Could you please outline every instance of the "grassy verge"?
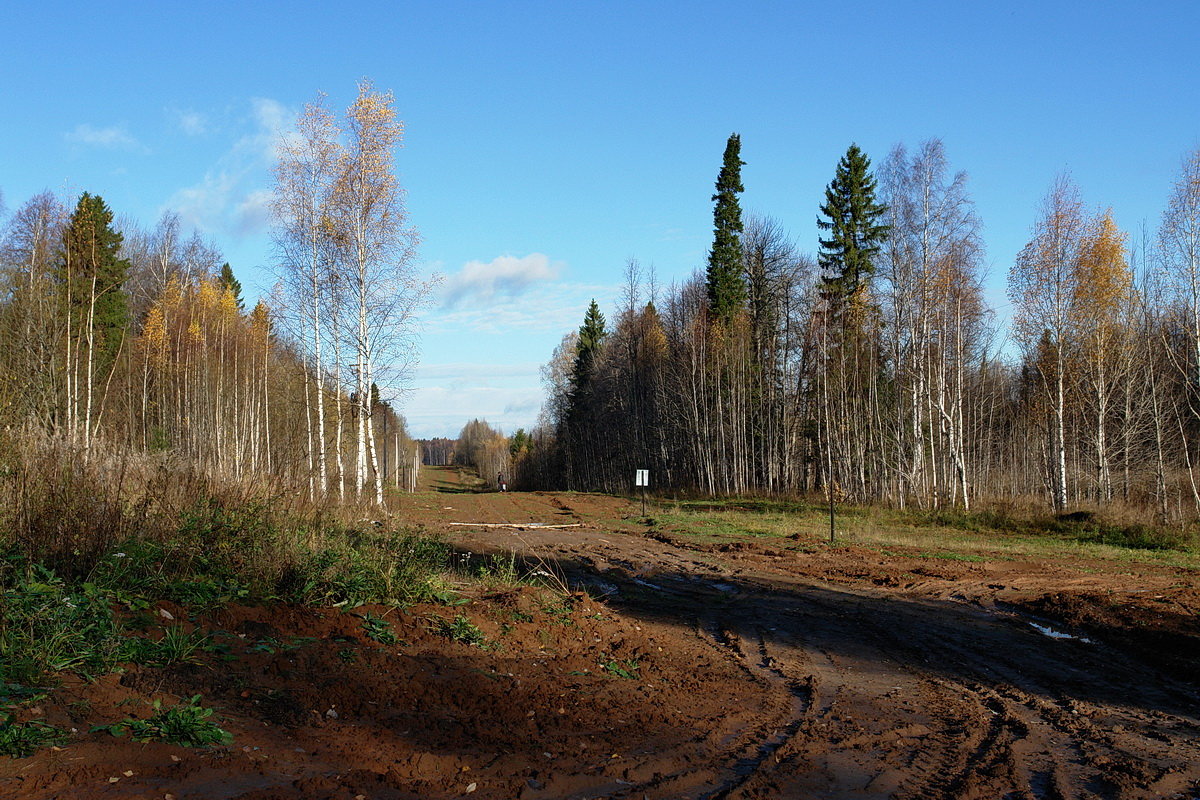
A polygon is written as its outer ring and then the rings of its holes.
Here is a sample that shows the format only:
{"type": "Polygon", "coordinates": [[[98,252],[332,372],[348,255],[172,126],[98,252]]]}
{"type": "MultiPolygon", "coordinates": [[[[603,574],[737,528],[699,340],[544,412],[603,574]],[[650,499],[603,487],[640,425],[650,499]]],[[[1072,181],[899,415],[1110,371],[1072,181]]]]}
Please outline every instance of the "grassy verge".
{"type": "MultiPolygon", "coordinates": [[[[929,557],[974,561],[989,558],[1045,558],[1059,556],[1078,556],[1166,565],[1200,570],[1200,543],[1196,531],[1114,522],[1092,513],[1057,517],[992,510],[974,512],[902,510],[839,506],[837,513],[838,542],[880,549],[909,548],[929,557]]],[[[654,526],[710,544],[756,539],[777,540],[781,546],[821,547],[828,540],[829,524],[827,507],[801,500],[747,499],[681,501],[658,505],[652,513],[654,526]]]]}
{"type": "MultiPolygon", "coordinates": [[[[458,602],[454,587],[472,577],[442,539],[366,515],[365,510],[306,503],[302,494],[280,487],[233,484],[146,460],[83,460],[64,447],[40,442],[39,447],[10,449],[0,459],[0,754],[23,757],[39,747],[62,743],[68,735],[29,717],[34,706],[68,673],[91,679],[139,665],[154,668],[201,662],[216,645],[189,619],[227,604],[287,603],[352,608],[365,604],[404,605],[417,602],[458,602]]],[[[226,740],[213,713],[194,698],[180,705],[158,708],[150,719],[124,721],[100,727],[141,741],[160,740],[203,746],[226,740]]],[[[497,561],[475,569],[490,582],[516,579],[514,564],[497,561]]]]}

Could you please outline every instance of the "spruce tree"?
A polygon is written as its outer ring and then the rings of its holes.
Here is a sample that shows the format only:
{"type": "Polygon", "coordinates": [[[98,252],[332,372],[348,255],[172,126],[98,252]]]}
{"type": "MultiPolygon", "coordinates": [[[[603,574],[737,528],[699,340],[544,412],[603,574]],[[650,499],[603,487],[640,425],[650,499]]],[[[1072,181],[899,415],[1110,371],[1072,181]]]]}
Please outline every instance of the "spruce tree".
{"type": "Polygon", "coordinates": [[[595,359],[601,344],[606,335],[604,317],[593,298],[585,315],[583,323],[579,330],[579,340],[576,347],[576,356],[572,376],[572,381],[576,395],[585,390],[592,376],[595,359]]]}
{"type": "Polygon", "coordinates": [[[218,278],[219,283],[222,287],[231,291],[235,299],[237,307],[239,311],[244,311],[245,305],[242,295],[242,285],[236,278],[229,263],[225,262],[222,266],[219,273],[218,278]]]}
{"type": "Polygon", "coordinates": [[[821,230],[830,232],[829,238],[819,238],[818,265],[822,272],[822,290],[836,303],[850,302],[861,296],[874,274],[874,261],[888,235],[889,227],[878,222],[888,208],[875,200],[876,180],[870,171],[870,160],[855,144],[851,144],[845,155],[838,163],[834,179],[825,190],[825,203],[821,206],[817,224],[821,230]]]}
{"type": "Polygon", "coordinates": [[[740,136],[736,133],[729,136],[724,154],[723,164],[716,182],[716,193],[711,197],[714,202],[714,239],[708,262],[706,282],[710,310],[715,319],[727,324],[744,306],[746,299],[746,289],[742,274],[741,234],[743,226],[738,196],[744,189],[740,175],[740,168],[745,163],[740,158],[740,136]]]}
{"type": "Polygon", "coordinates": [[[81,331],[90,316],[95,342],[97,367],[103,369],[115,357],[129,320],[127,298],[122,288],[127,278],[129,262],[118,257],[123,239],[122,235],[111,227],[113,214],[102,198],[85,192],[80,198],[64,233],[63,246],[56,272],[63,298],[68,300],[76,331],[81,331]]]}

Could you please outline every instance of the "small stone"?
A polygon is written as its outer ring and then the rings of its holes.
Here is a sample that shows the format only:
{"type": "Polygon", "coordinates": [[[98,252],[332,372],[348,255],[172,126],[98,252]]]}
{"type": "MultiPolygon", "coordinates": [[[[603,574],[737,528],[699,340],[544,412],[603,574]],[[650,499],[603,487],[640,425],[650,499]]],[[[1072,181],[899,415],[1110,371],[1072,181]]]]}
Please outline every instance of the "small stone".
{"type": "Polygon", "coordinates": [[[158,611],[159,616],[167,620],[174,620],[174,617],[168,610],[160,608],[158,611]]]}
{"type": "Polygon", "coordinates": [[[334,719],[335,720],[339,718],[339,714],[334,709],[330,708],[330,709],[326,711],[325,716],[330,719],[334,719]]]}
{"type": "Polygon", "coordinates": [[[477,785],[474,781],[465,788],[465,793],[469,794],[473,792],[477,789],[477,785]]]}

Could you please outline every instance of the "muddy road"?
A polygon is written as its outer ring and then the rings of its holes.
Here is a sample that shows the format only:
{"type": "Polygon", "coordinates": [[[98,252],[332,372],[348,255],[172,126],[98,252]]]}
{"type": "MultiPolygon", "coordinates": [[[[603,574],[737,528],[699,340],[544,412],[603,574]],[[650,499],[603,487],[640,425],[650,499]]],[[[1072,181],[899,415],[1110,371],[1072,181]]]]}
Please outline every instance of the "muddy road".
{"type": "Polygon", "coordinates": [[[1047,800],[1200,797],[1200,601],[1195,574],[1184,569],[1068,558],[1036,562],[1011,559],[950,560],[903,548],[829,547],[807,540],[749,536],[719,543],[640,518],[640,506],[615,497],[549,493],[482,493],[453,470],[430,471],[426,490],[406,499],[405,519],[447,536],[468,566],[515,564],[567,589],[565,593],[509,584],[459,586],[471,603],[348,610],[238,605],[202,614],[174,606],[157,610],[225,645],[222,654],[167,668],[135,667],[93,682],[68,680],[27,713],[73,733],[68,744],[21,759],[0,759],[0,796],[17,800],[121,798],[279,800],[412,800],[416,798],[653,799],[781,798],[1047,800]],[[233,737],[232,745],[198,749],[115,738],[96,727],[148,713],[154,700],[169,706],[198,693],[233,737]]]}
{"type": "MultiPolygon", "coordinates": [[[[932,559],[884,557],[873,551],[848,548],[809,553],[756,542],[716,549],[634,524],[597,526],[597,519],[618,512],[600,498],[512,495],[499,499],[464,498],[452,507],[463,522],[580,522],[580,528],[520,530],[449,525],[455,540],[478,552],[511,550],[564,576],[669,639],[685,638],[732,660],[765,699],[758,710],[728,709],[730,717],[741,716],[740,730],[709,757],[707,774],[684,785],[646,779],[617,797],[928,798],[1154,798],[1200,796],[1200,697],[1193,660],[1197,639],[1194,582],[1169,570],[1131,571],[1125,566],[1086,564],[939,564],[932,559]],[[1123,607],[1141,611],[1141,627],[1108,611],[1123,607]],[[1146,616],[1166,605],[1153,622],[1146,616]]],[[[647,753],[641,774],[668,773],[681,754],[647,753]]]]}

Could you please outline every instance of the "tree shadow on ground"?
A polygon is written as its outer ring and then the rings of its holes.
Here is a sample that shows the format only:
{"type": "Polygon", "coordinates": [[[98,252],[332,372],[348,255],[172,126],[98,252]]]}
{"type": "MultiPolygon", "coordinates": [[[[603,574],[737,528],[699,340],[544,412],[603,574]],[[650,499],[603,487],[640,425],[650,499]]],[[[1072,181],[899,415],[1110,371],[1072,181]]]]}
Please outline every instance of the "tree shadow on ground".
{"type": "MultiPolygon", "coordinates": [[[[1195,720],[1200,703],[1200,687],[1194,679],[1165,674],[1154,655],[1145,651],[1144,640],[1123,645],[1120,636],[1104,641],[1050,638],[1019,616],[951,600],[907,597],[778,576],[700,575],[686,572],[656,571],[643,575],[623,567],[597,571],[577,559],[524,557],[526,575],[544,571],[563,578],[569,586],[603,598],[608,605],[628,615],[695,630],[698,625],[752,632],[765,640],[827,654],[867,669],[872,665],[930,675],[962,684],[1011,687],[1058,704],[1074,700],[1160,712],[1195,720]]],[[[498,552],[479,552],[486,558],[504,554],[498,552]]]]}

